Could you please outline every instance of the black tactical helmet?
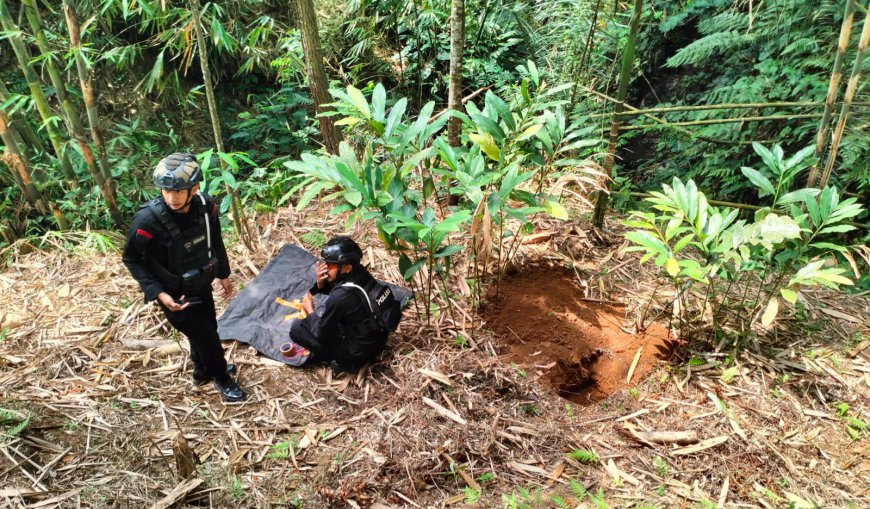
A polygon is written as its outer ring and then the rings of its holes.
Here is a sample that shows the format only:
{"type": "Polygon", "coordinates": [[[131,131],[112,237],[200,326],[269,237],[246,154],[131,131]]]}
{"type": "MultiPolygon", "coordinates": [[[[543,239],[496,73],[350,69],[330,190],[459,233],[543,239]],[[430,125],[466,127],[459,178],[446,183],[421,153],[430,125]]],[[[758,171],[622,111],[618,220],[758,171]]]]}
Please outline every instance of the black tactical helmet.
{"type": "Polygon", "coordinates": [[[160,161],[153,172],[153,180],[156,186],[162,189],[177,191],[191,188],[196,184],[202,181],[202,172],[193,155],[182,153],[173,153],[160,161]]]}
{"type": "Polygon", "coordinates": [[[340,265],[347,264],[357,265],[362,259],[362,251],[358,244],[350,238],[345,236],[339,236],[331,239],[326,243],[321,252],[321,257],[323,261],[340,265]]]}

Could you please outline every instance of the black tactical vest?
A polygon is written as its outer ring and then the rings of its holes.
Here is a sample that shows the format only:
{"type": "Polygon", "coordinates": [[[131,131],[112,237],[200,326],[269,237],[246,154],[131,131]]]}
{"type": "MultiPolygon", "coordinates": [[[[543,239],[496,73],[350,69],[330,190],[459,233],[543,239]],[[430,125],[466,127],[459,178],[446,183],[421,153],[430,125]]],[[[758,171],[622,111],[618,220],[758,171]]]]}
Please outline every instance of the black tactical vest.
{"type": "MultiPolygon", "coordinates": [[[[206,205],[202,204],[203,214],[196,213],[190,226],[182,231],[163,200],[159,197],[145,204],[169,233],[170,239],[168,246],[168,268],[150,259],[149,267],[161,283],[168,288],[186,293],[196,293],[208,289],[215,277],[218,263],[210,247],[208,220],[208,211],[206,205]]],[[[191,201],[191,208],[201,205],[198,201],[191,201]]]]}

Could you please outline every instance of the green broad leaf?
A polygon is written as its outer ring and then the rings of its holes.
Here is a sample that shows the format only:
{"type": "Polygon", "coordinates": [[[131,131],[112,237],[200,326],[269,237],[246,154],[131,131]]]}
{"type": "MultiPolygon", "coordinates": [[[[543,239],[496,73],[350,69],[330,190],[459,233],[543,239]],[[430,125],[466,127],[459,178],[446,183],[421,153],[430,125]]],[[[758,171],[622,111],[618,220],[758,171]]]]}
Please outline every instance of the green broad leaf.
{"type": "Polygon", "coordinates": [[[365,97],[361,91],[352,85],[348,85],[346,90],[351,102],[366,119],[371,119],[372,117],[368,103],[365,98],[365,97]]]}
{"type": "Polygon", "coordinates": [[[465,246],[455,244],[451,244],[441,249],[435,254],[434,258],[441,258],[453,255],[463,250],[465,246]]]}
{"type": "Polygon", "coordinates": [[[515,121],[508,105],[497,95],[488,90],[485,95],[485,100],[486,104],[491,105],[497,111],[500,118],[504,122],[508,129],[512,131],[516,129],[515,121]]]}
{"type": "Polygon", "coordinates": [[[353,206],[352,205],[348,203],[344,203],[335,207],[329,211],[329,215],[335,215],[352,210],[353,210],[353,206]]]}
{"type": "Polygon", "coordinates": [[[786,170],[792,169],[802,163],[812,155],[814,154],[815,149],[815,145],[809,145],[796,153],[791,157],[785,161],[784,166],[786,170]]]}
{"type": "Polygon", "coordinates": [[[384,86],[379,82],[374,89],[372,97],[372,120],[379,122],[384,122],[386,98],[386,92],[384,86]]]}
{"type": "Polygon", "coordinates": [[[554,143],[547,129],[540,129],[536,134],[537,138],[543,143],[547,155],[553,156],[555,148],[554,143]]]}
{"type": "Polygon", "coordinates": [[[800,228],[794,220],[790,217],[771,213],[764,218],[759,226],[759,234],[761,239],[773,244],[780,243],[786,240],[800,238],[800,228]]]}
{"type": "Polygon", "coordinates": [[[695,237],[694,232],[686,235],[682,238],[674,245],[673,250],[674,254],[678,253],[684,249],[695,237]]]}
{"type": "Polygon", "coordinates": [[[828,269],[823,269],[818,272],[815,277],[817,280],[828,281],[835,284],[844,285],[854,285],[853,281],[841,275],[844,269],[834,268],[830,268],[828,269]]]}
{"type": "MultiPolygon", "coordinates": [[[[752,146],[756,153],[760,156],[767,167],[776,175],[780,175],[781,171],[780,164],[781,158],[778,159],[771,151],[759,143],[753,142],[752,146]]],[[[773,192],[769,193],[773,195],[773,192]]]]}
{"type": "Polygon", "coordinates": [[[787,288],[781,288],[780,293],[784,300],[785,300],[793,305],[797,302],[797,292],[787,288]]]}
{"type": "Polygon", "coordinates": [[[358,207],[362,201],[363,197],[359,191],[355,191],[351,190],[344,193],[344,197],[350,205],[354,207],[358,207]]]}
{"type": "Polygon", "coordinates": [[[576,141],[562,147],[558,151],[558,153],[566,152],[569,151],[578,150],[582,148],[586,148],[601,144],[605,140],[598,138],[600,139],[584,139],[576,141]]]}
{"type": "Polygon", "coordinates": [[[478,128],[478,130],[493,137],[493,139],[500,143],[503,142],[506,136],[502,128],[497,122],[482,114],[471,114],[470,116],[478,128]]]}
{"type": "Polygon", "coordinates": [[[843,233],[857,229],[855,227],[850,225],[844,224],[835,225],[826,227],[820,230],[817,234],[836,233],[843,233]]]}
{"type": "Polygon", "coordinates": [[[769,179],[756,170],[748,167],[741,167],[741,172],[760,190],[759,197],[762,197],[775,194],[775,188],[769,179]]]}
{"type": "Polygon", "coordinates": [[[353,126],[363,121],[364,120],[357,117],[345,117],[335,122],[335,126],[353,126]]]}
{"type": "Polygon", "coordinates": [[[827,242],[818,242],[809,244],[809,246],[825,250],[831,250],[836,251],[842,253],[848,253],[849,249],[844,246],[827,242]]]}
{"type": "Polygon", "coordinates": [[[533,61],[529,60],[526,65],[528,71],[533,83],[538,87],[540,86],[540,79],[538,69],[533,61]]]}
{"type": "Polygon", "coordinates": [[[238,170],[239,166],[233,155],[223,152],[217,152],[218,157],[228,166],[234,170],[238,170]]]}
{"type": "Polygon", "coordinates": [[[533,137],[540,131],[544,124],[534,124],[524,130],[521,134],[516,141],[523,141],[533,137]]]}
{"type": "Polygon", "coordinates": [[[567,209],[560,203],[556,201],[552,200],[546,200],[542,205],[545,211],[552,217],[556,219],[563,220],[569,219],[569,214],[567,209]]]}
{"type": "Polygon", "coordinates": [[[225,183],[229,188],[234,190],[238,188],[237,182],[234,176],[228,171],[222,171],[221,174],[225,183]]]}
{"type": "Polygon", "coordinates": [[[782,205],[800,202],[804,203],[815,198],[819,193],[819,189],[809,188],[806,188],[787,193],[781,196],[774,205],[782,205]]]}
{"type": "Polygon", "coordinates": [[[839,199],[836,189],[827,186],[820,194],[819,207],[822,219],[826,221],[831,214],[833,206],[835,206],[839,199]]]}
{"type": "Polygon", "coordinates": [[[673,278],[674,278],[679,274],[680,270],[679,262],[674,258],[668,258],[665,264],[665,269],[668,274],[673,278]]]}
{"type": "Polygon", "coordinates": [[[815,198],[805,202],[806,207],[813,224],[815,227],[821,226],[822,222],[821,212],[818,204],[815,198]]]}
{"type": "Polygon", "coordinates": [[[669,255],[669,250],[662,240],[653,236],[650,232],[644,231],[631,231],[633,232],[628,232],[623,236],[628,240],[646,248],[651,252],[661,255],[669,255]]]}
{"type": "Polygon", "coordinates": [[[500,160],[500,150],[492,137],[488,134],[469,133],[469,139],[480,147],[489,158],[497,162],[500,160]]]}
{"type": "Polygon", "coordinates": [[[422,190],[424,199],[428,200],[430,196],[432,196],[435,191],[435,185],[433,179],[428,177],[423,180],[423,186],[422,190]]]}
{"type": "Polygon", "coordinates": [[[646,221],[636,220],[625,220],[621,222],[623,225],[634,228],[641,228],[649,230],[655,229],[655,225],[646,221]]]}
{"type": "Polygon", "coordinates": [[[401,120],[407,106],[407,99],[403,97],[397,101],[391,109],[387,119],[384,134],[384,138],[389,138],[392,134],[397,124],[401,120]]]}
{"type": "Polygon", "coordinates": [[[323,181],[317,181],[304,192],[297,205],[297,210],[302,210],[322,191],[330,188],[334,186],[334,183],[323,181]]]}

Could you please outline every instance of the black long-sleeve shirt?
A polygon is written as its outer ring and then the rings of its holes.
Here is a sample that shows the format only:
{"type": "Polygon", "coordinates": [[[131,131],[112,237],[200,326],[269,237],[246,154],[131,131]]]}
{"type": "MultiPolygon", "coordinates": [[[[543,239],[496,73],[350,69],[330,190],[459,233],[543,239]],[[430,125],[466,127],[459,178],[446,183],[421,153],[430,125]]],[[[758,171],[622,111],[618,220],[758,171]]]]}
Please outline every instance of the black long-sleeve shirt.
{"type": "Polygon", "coordinates": [[[356,266],[352,272],[334,283],[325,283],[323,289],[313,285],[310,291],[312,295],[320,293],[328,295],[321,316],[316,312],[309,315],[304,319],[295,321],[291,327],[291,338],[318,354],[334,359],[347,362],[360,366],[381,352],[387,340],[387,333],[376,331],[363,335],[358,335],[351,332],[354,325],[360,324],[371,317],[371,312],[361,292],[354,288],[344,287],[341,283],[350,282],[365,288],[373,278],[363,266],[356,266]]]}
{"type": "MultiPolygon", "coordinates": [[[[168,270],[172,238],[170,232],[148,206],[143,206],[137,213],[129,230],[122,257],[123,262],[137,281],[145,294],[145,301],[149,302],[156,299],[159,294],[167,290],[148,266],[147,260],[157,263],[168,270]]],[[[218,261],[217,278],[226,279],[231,273],[228,259],[222,237],[218,209],[213,200],[203,193],[206,202],[204,206],[198,196],[192,196],[190,208],[187,213],[177,213],[166,207],[182,232],[194,226],[201,215],[207,211],[211,237],[213,255],[218,261]]]]}

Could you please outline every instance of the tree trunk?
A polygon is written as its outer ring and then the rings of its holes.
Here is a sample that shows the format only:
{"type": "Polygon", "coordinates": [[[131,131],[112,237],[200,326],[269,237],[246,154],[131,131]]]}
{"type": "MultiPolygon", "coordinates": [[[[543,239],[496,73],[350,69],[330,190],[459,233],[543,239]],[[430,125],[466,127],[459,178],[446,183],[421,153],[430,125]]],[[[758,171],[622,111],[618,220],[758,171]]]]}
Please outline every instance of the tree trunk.
{"type": "Polygon", "coordinates": [[[831,141],[831,148],[827,158],[825,168],[818,185],[819,188],[824,188],[827,184],[831,176],[850,111],[850,107],[852,103],[858,87],[865,53],[870,42],[870,10],[868,10],[865,19],[851,75],[848,83],[836,128],[831,141]]]}
{"type": "Polygon", "coordinates": [[[12,132],[9,128],[6,113],[0,110],[0,138],[4,142],[6,152],[2,159],[17,176],[27,201],[41,214],[46,214],[50,209],[59,227],[62,231],[69,229],[69,223],[62,212],[44,198],[32,180],[29,166],[21,154],[12,132]]]}
{"type": "MultiPolygon", "coordinates": [[[[325,72],[316,16],[314,8],[313,0],[295,0],[305,59],[310,89],[316,113],[321,114],[324,110],[324,105],[332,101],[328,92],[329,83],[325,72]]],[[[324,146],[329,153],[337,154],[341,136],[331,117],[320,116],[318,119],[324,146]]]]}
{"type": "MultiPolygon", "coordinates": [[[[120,230],[125,229],[123,218],[116,201],[115,188],[113,184],[107,162],[104,161],[102,171],[98,165],[78,117],[79,113],[69,100],[65,91],[63,82],[53,65],[49,60],[49,74],[63,104],[74,137],[78,142],[89,170],[98,186],[116,227],[120,230]]],[[[75,54],[82,89],[85,100],[92,131],[94,133],[96,112],[91,116],[90,110],[95,108],[92,91],[87,75],[80,62],[84,60],[81,54],[80,30],[74,9],[69,0],[64,0],[63,7],[70,38],[71,51],[75,54]],[[87,104],[90,96],[91,104],[87,104]]],[[[38,22],[38,13],[36,9],[34,0],[22,0],[32,5],[33,9],[26,9],[36,32],[38,26],[34,21],[38,22]]],[[[41,42],[39,47],[44,53],[50,50],[46,39],[44,49],[41,42]]]]}
{"type": "MultiPolygon", "coordinates": [[[[199,58],[201,66],[212,128],[216,146],[218,152],[224,152],[221,130],[217,110],[212,81],[207,59],[206,44],[204,33],[200,23],[199,10],[200,6],[197,0],[190,0],[190,6],[197,44],[199,58]]],[[[248,230],[241,201],[237,191],[232,188],[224,181],[227,197],[231,201],[235,231],[244,244],[249,250],[253,250],[253,239],[248,230]]],[[[226,164],[223,159],[219,157],[222,170],[226,172],[226,164]]]]}
{"type": "MultiPolygon", "coordinates": [[[[606,178],[610,178],[614,164],[616,145],[618,139],[621,121],[621,114],[629,82],[629,76],[633,65],[635,45],[642,12],[643,0],[635,0],[633,15],[630,24],[630,30],[623,56],[618,89],[616,97],[618,101],[615,106],[611,126],[608,150],[604,160],[603,171],[606,178]]],[[[596,228],[602,228],[608,202],[610,181],[606,179],[603,183],[604,189],[598,192],[593,215],[593,223],[596,228]]]]}
{"type": "Polygon", "coordinates": [[[75,9],[70,0],[64,0],[64,12],[70,38],[70,45],[75,57],[77,71],[85,105],[92,139],[99,156],[100,168],[104,179],[110,186],[113,192],[115,188],[110,166],[108,162],[104,140],[99,120],[96,96],[90,78],[90,71],[88,63],[81,53],[81,45],[80,28],[75,9]]]}
{"type": "MultiPolygon", "coordinates": [[[[452,0],[452,7],[450,21],[450,67],[448,108],[460,112],[462,108],[462,69],[465,33],[465,9],[464,0],[452,0]]],[[[459,117],[453,117],[448,120],[448,141],[451,146],[456,147],[460,145],[460,132],[461,122],[459,117]]]]}
{"type": "Polygon", "coordinates": [[[63,172],[71,187],[77,187],[76,176],[67,154],[64,150],[64,143],[51,120],[52,114],[37,76],[31,64],[31,57],[23,42],[20,31],[9,13],[5,0],[0,0],[0,23],[9,34],[8,38],[30,89],[32,96],[59,161],[63,172]]]}
{"type": "Polygon", "coordinates": [[[851,29],[853,24],[855,9],[855,0],[847,0],[845,10],[844,18],[841,28],[834,65],[825,102],[825,106],[816,141],[815,154],[817,161],[812,167],[808,176],[807,187],[814,187],[818,178],[820,165],[827,140],[834,103],[838,95],[842,73],[842,66],[848,46],[851,29]]]}

